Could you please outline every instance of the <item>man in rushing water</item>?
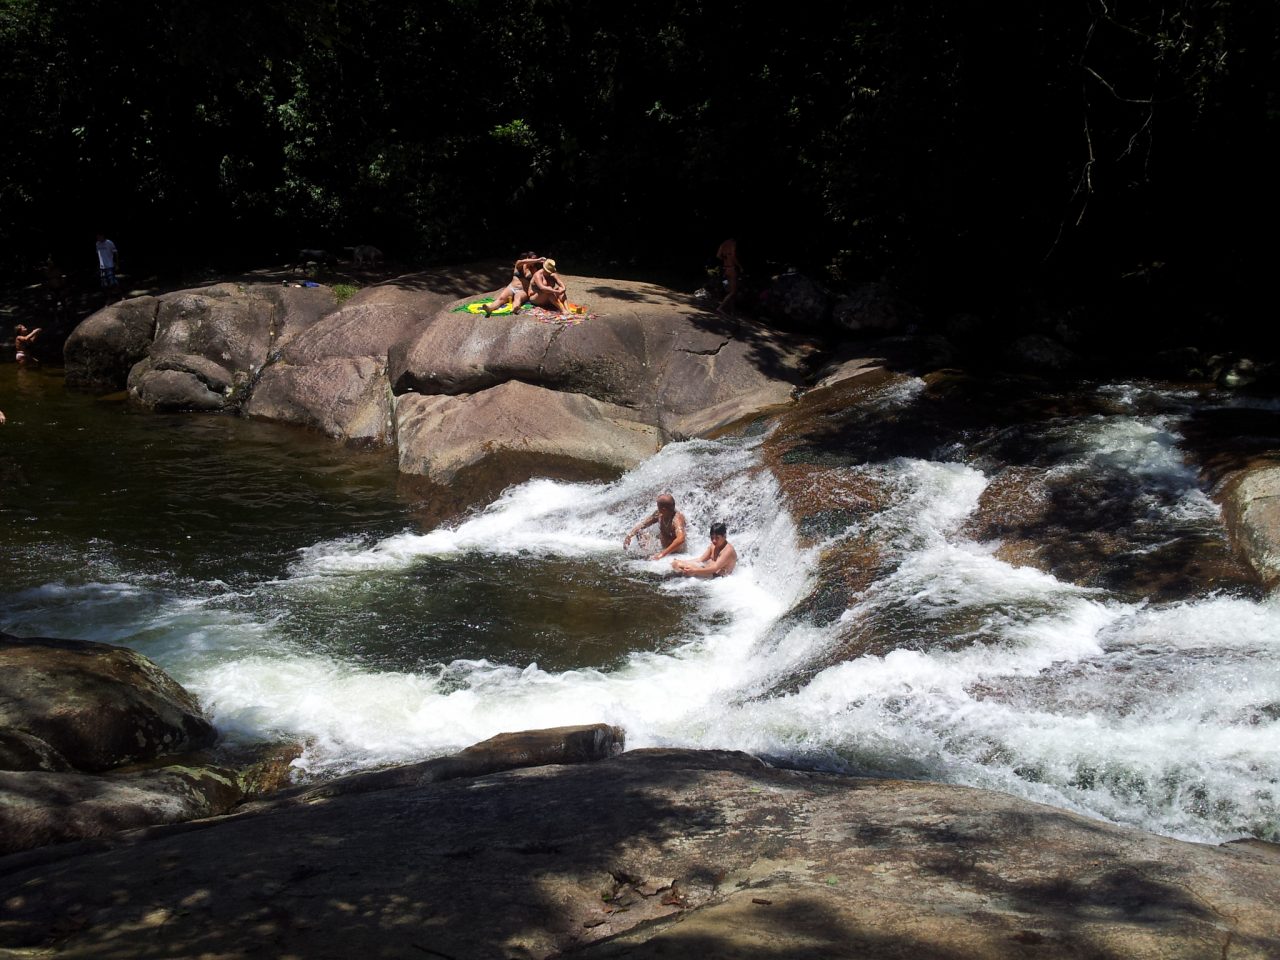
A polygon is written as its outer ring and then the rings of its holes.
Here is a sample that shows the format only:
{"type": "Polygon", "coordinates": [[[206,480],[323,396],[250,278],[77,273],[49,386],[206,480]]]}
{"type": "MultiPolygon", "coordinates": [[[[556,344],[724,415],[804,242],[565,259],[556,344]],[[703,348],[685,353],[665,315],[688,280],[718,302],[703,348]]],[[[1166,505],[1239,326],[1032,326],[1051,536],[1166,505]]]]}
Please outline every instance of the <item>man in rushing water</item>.
{"type": "MultiPolygon", "coordinates": [[[[630,545],[631,540],[646,528],[657,522],[659,529],[659,538],[663,548],[649,558],[653,560],[662,559],[671,554],[686,551],[686,520],[683,514],[676,510],[674,497],[667,491],[656,498],[656,511],[636,525],[624,538],[624,549],[630,545]]],[[[646,541],[642,537],[641,544],[646,541]]]]}
{"type": "Polygon", "coordinates": [[[711,543],[701,557],[696,560],[674,560],[671,567],[682,576],[706,578],[727,576],[733,572],[736,566],[736,550],[727,540],[727,529],[725,523],[714,523],[710,529],[711,543]]]}

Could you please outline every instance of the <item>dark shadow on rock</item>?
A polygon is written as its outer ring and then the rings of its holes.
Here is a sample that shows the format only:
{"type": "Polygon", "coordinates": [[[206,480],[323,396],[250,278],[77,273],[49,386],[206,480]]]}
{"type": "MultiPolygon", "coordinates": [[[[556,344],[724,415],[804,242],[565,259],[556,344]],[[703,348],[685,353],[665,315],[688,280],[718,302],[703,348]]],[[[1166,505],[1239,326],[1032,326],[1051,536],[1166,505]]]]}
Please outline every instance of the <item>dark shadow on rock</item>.
{"type": "MultiPolygon", "coordinates": [[[[598,876],[602,894],[626,874],[626,847],[602,842],[600,829],[583,831],[583,818],[611,823],[606,834],[631,843],[665,845],[693,832],[714,831],[725,826],[702,805],[654,799],[634,775],[596,781],[589,808],[572,802],[576,770],[570,766],[552,777],[529,770],[437,785],[429,790],[394,789],[128,836],[108,845],[71,844],[35,867],[16,856],[0,860],[0,900],[12,911],[0,930],[0,945],[31,948],[72,938],[85,955],[106,959],[247,955],[254,949],[305,956],[411,956],[417,954],[457,957],[504,956],[531,930],[563,931],[570,942],[585,920],[564,915],[564,906],[542,882],[555,874],[598,876]],[[110,927],[101,925],[99,912],[110,909],[110,927]],[[90,875],[85,857],[96,864],[90,875]]],[[[669,769],[652,782],[668,795],[678,794],[690,775],[669,769]]],[[[551,949],[529,945],[528,955],[546,955],[551,949]]]]}

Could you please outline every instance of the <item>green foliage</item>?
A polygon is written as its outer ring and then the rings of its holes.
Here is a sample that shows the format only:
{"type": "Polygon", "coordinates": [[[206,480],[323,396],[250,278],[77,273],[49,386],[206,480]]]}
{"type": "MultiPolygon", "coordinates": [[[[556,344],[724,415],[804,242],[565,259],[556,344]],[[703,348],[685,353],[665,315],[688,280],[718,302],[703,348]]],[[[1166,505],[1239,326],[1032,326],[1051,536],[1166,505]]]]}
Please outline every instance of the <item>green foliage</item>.
{"type": "Polygon", "coordinates": [[[336,283],[331,286],[335,296],[336,302],[340,305],[348,300],[357,293],[360,288],[356,285],[347,283],[336,283]]]}
{"type": "Polygon", "coordinates": [[[95,227],[109,230],[130,262],[286,259],[297,248],[373,242],[408,259],[445,259],[538,246],[683,268],[692,275],[726,235],[737,234],[749,271],[787,263],[847,280],[889,278],[914,290],[960,299],[1015,279],[1067,285],[1115,280],[1159,262],[1168,275],[1225,287],[1257,274],[1264,258],[1232,229],[1240,210],[1273,210],[1277,130],[1275,5],[1223,0],[1167,0],[1162,5],[1030,4],[1003,9],[999,20],[943,3],[798,4],[769,17],[744,0],[548,0],[412,3],[402,0],[281,0],[213,5],[187,0],[5,0],[0,8],[0,123],[6,132],[0,169],[0,247],[9,257],[85,263],[95,227]]]}

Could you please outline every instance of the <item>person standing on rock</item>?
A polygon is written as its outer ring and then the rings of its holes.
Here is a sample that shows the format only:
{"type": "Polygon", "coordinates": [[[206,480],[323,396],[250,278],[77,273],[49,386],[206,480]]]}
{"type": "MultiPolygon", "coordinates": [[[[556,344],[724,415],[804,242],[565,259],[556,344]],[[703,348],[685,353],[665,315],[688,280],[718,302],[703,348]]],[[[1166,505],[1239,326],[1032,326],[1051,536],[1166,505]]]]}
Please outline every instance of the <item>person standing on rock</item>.
{"type": "Polygon", "coordinates": [[[717,308],[717,312],[726,315],[737,297],[739,280],[742,268],[738,257],[736,240],[731,238],[724,241],[717,250],[716,256],[720,260],[723,274],[727,285],[727,294],[717,308]]]}
{"type": "Polygon", "coordinates": [[[735,570],[737,557],[736,550],[727,540],[727,528],[725,523],[713,523],[710,529],[711,543],[703,554],[696,560],[685,560],[677,559],[672,562],[672,569],[681,576],[703,578],[710,578],[729,575],[735,570]]]}
{"type": "Polygon", "coordinates": [[[663,493],[656,498],[656,511],[635,525],[626,536],[623,543],[625,550],[630,544],[631,540],[646,528],[656,523],[659,527],[659,538],[663,548],[649,558],[653,560],[662,559],[671,554],[686,551],[686,517],[676,510],[674,497],[669,493],[663,493]]]}
{"type": "Polygon", "coordinates": [[[491,303],[482,304],[481,308],[487,317],[493,312],[508,302],[512,303],[512,313],[517,312],[530,296],[531,283],[536,269],[542,266],[546,258],[539,257],[531,250],[520,255],[513,265],[512,276],[508,284],[491,303]]]}
{"type": "Polygon", "coordinates": [[[116,269],[118,261],[118,253],[116,245],[100,231],[97,234],[96,248],[99,266],[100,285],[103,291],[109,295],[113,295],[119,298],[120,292],[119,282],[116,276],[116,269]]]}
{"type": "Polygon", "coordinates": [[[567,290],[563,282],[557,275],[557,265],[555,260],[548,258],[543,261],[541,268],[533,275],[529,299],[536,305],[560,314],[567,313],[567,290]]]}

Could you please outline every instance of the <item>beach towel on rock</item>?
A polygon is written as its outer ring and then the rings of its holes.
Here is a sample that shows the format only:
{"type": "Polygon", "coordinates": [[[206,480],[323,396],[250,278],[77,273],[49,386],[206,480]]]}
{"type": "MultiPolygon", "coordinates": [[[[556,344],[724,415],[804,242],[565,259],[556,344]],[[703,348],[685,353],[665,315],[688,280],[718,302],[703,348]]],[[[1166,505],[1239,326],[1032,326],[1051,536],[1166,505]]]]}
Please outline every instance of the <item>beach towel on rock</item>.
{"type": "MultiPolygon", "coordinates": [[[[451,312],[468,312],[472,314],[480,315],[484,315],[483,305],[495,302],[492,298],[484,298],[457,307],[451,312]]],[[[490,315],[496,316],[501,315],[508,315],[514,312],[512,308],[512,303],[509,301],[500,306],[491,310],[490,315]]]]}
{"type": "MultiPolygon", "coordinates": [[[[557,313],[529,303],[523,304],[519,311],[513,311],[510,301],[490,311],[490,316],[509,315],[516,312],[527,318],[543,323],[557,323],[565,325],[573,325],[589,319],[594,319],[597,315],[589,312],[585,306],[570,302],[565,313],[557,313]]],[[[483,305],[494,302],[492,298],[483,298],[454,307],[453,312],[466,312],[476,315],[484,315],[483,305]]]]}

